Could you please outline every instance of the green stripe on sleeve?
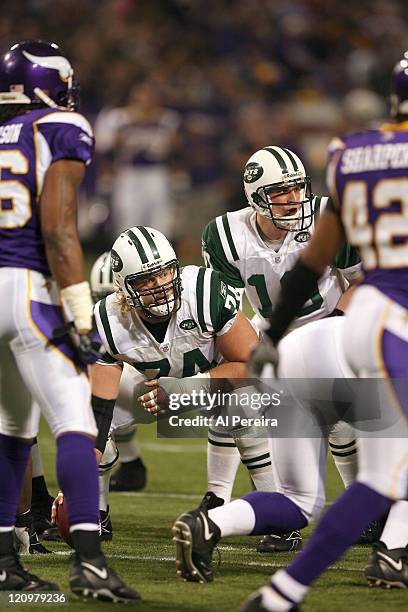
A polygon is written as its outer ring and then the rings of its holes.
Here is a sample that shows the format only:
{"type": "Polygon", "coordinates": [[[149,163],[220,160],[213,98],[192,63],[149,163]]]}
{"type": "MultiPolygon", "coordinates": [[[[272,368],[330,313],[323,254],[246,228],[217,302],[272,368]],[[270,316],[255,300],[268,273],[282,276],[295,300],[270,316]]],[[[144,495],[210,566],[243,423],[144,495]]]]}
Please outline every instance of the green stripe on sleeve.
{"type": "Polygon", "coordinates": [[[220,291],[220,287],[219,274],[213,271],[211,272],[210,289],[210,315],[212,326],[214,331],[219,331],[218,327],[219,313],[222,306],[220,291]]]}
{"type": "Polygon", "coordinates": [[[226,235],[229,247],[234,260],[235,261],[239,260],[239,256],[236,250],[233,240],[227,216],[225,213],[222,217],[222,221],[223,225],[226,235]]]}
{"type": "Polygon", "coordinates": [[[125,233],[127,234],[134,244],[137,250],[142,263],[146,263],[148,262],[148,258],[142,244],[139,239],[133,231],[129,230],[128,229],[125,233]]]}
{"type": "Polygon", "coordinates": [[[155,243],[150,234],[146,229],[144,226],[136,226],[143,235],[148,243],[152,251],[154,259],[159,259],[160,255],[157,248],[155,243]]]}
{"type": "Polygon", "coordinates": [[[205,268],[200,268],[197,277],[196,290],[197,310],[197,314],[198,322],[203,333],[208,331],[205,321],[204,316],[204,278],[206,270],[205,268]]]}
{"type": "Polygon", "coordinates": [[[116,347],[111,330],[107,314],[106,305],[106,298],[103,298],[100,303],[99,310],[101,320],[107,341],[110,349],[113,354],[118,354],[119,352],[116,347]]]}

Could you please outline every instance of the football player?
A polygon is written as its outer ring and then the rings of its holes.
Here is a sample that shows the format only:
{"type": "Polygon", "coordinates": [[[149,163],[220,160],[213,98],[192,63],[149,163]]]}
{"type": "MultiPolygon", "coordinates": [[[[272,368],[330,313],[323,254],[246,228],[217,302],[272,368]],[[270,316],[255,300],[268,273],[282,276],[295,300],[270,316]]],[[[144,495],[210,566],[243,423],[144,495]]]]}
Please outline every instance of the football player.
{"type": "MultiPolygon", "coordinates": [[[[255,313],[254,324],[260,329],[271,314],[282,285],[313,234],[317,220],[328,204],[330,198],[312,195],[311,181],[300,158],[291,150],[275,146],[268,146],[254,153],[247,162],[244,172],[244,189],[249,206],[216,218],[208,224],[203,233],[203,255],[207,266],[222,271],[240,296],[245,292],[255,313]]],[[[314,287],[313,295],[303,306],[291,329],[334,314],[342,314],[336,308],[345,288],[359,277],[361,267],[360,260],[354,249],[344,245],[314,287]]],[[[225,430],[210,428],[208,442],[208,474],[209,492],[205,497],[207,509],[230,500],[233,483],[240,458],[233,440],[225,430]]],[[[267,439],[258,438],[237,440],[242,460],[249,470],[255,486],[258,490],[276,491],[267,439]]],[[[345,487],[350,485],[356,474],[356,449],[354,433],[348,425],[339,423],[330,438],[330,448],[345,487]]],[[[301,544],[301,533],[292,531],[287,534],[271,534],[264,537],[257,548],[261,552],[296,550],[301,544]]]]}
{"type": "MultiPolygon", "coordinates": [[[[306,595],[313,581],[354,543],[366,524],[391,508],[396,499],[407,500],[408,464],[408,410],[406,389],[408,348],[407,326],[408,312],[408,251],[407,236],[408,184],[408,51],[394,68],[392,79],[391,114],[395,121],[376,130],[352,134],[339,143],[329,162],[328,181],[334,198],[332,203],[321,219],[315,235],[291,274],[274,311],[263,346],[253,355],[252,368],[258,373],[268,361],[276,366],[278,359],[277,345],[293,319],[309,295],[344,236],[360,250],[365,276],[355,292],[347,312],[342,340],[348,365],[358,377],[376,379],[383,401],[379,406],[389,421],[392,435],[397,427],[397,437],[389,438],[387,428],[380,432],[381,437],[359,436],[359,469],[357,480],[339,497],[322,518],[302,553],[287,568],[276,573],[269,584],[251,597],[242,609],[249,611],[295,610],[306,595]]],[[[406,587],[408,583],[407,541],[398,550],[390,551],[382,543],[374,549],[366,574],[371,581],[406,587]]]]}
{"type": "Polygon", "coordinates": [[[75,111],[77,99],[72,66],[57,45],[41,41],[30,41],[13,45],[0,60],[0,198],[0,288],[2,304],[7,304],[0,321],[2,398],[0,408],[0,590],[56,590],[58,586],[34,576],[23,568],[13,549],[13,530],[17,506],[32,441],[38,432],[39,410],[33,409],[31,398],[35,400],[46,418],[57,443],[57,473],[60,485],[65,492],[75,550],[70,569],[70,588],[77,594],[119,601],[133,601],[140,596],[124,584],[108,566],[99,546],[98,479],[93,442],[97,431],[90,404],[90,387],[86,372],[87,365],[96,361],[90,338],[92,323],[92,302],[89,285],[85,280],[82,253],[77,231],[77,191],[93,154],[93,134],[88,121],[75,111]],[[62,311],[62,302],[72,315],[73,325],[67,334],[62,311]]]}
{"type": "MultiPolygon", "coordinates": [[[[138,444],[132,439],[137,427],[134,421],[134,414],[132,410],[134,403],[134,386],[145,378],[141,374],[137,376],[134,369],[125,363],[121,380],[119,400],[115,408],[109,434],[115,438],[106,447],[99,466],[99,485],[100,489],[99,504],[101,527],[101,539],[105,541],[112,539],[113,530],[109,512],[108,497],[109,490],[124,491],[143,489],[146,483],[146,468],[140,456],[140,450],[138,444]],[[112,470],[120,455],[121,461],[120,469],[114,474],[115,479],[112,487],[112,470]]],[[[95,303],[115,292],[112,269],[110,263],[110,252],[108,251],[99,256],[92,266],[90,277],[91,292],[95,303]]],[[[138,413],[139,420],[145,415],[138,413]]]]}
{"type": "MultiPolygon", "coordinates": [[[[245,364],[251,350],[258,342],[258,337],[250,323],[238,309],[234,292],[223,279],[222,273],[195,266],[188,266],[180,270],[176,255],[171,245],[164,235],[152,228],[137,226],[124,231],[114,243],[111,253],[111,265],[117,291],[95,304],[95,318],[106,353],[94,367],[92,389],[95,404],[100,406],[105,415],[110,411],[111,416],[122,385],[120,378],[133,370],[138,379],[133,382],[134,394],[140,399],[128,408],[127,422],[135,421],[135,411],[145,410],[155,414],[158,406],[158,392],[160,388],[168,392],[176,386],[181,393],[181,385],[188,393],[193,383],[197,389],[208,390],[215,379],[244,378],[245,364]]],[[[98,448],[102,453],[111,424],[107,419],[104,440],[99,440],[98,448]]]]}

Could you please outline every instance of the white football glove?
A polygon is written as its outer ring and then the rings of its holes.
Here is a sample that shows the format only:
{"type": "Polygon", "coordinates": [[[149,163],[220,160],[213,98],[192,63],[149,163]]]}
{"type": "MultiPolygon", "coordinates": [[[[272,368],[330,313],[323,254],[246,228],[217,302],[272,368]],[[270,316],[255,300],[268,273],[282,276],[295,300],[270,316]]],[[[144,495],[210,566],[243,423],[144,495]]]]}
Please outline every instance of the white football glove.
{"type": "Polygon", "coordinates": [[[256,379],[265,378],[277,378],[278,376],[279,354],[278,349],[268,337],[264,335],[262,340],[251,353],[247,366],[248,377],[256,379]]]}

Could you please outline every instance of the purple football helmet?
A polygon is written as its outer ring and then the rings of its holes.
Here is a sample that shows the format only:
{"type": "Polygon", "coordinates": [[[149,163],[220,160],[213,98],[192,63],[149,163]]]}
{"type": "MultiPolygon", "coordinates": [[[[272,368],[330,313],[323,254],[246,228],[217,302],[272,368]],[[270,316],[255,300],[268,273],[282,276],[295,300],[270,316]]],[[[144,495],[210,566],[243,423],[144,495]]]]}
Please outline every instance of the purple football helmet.
{"type": "Polygon", "coordinates": [[[408,51],[406,51],[400,61],[395,66],[392,74],[391,93],[391,115],[393,118],[404,117],[408,117],[408,51]]]}
{"type": "Polygon", "coordinates": [[[60,49],[56,44],[39,40],[22,42],[14,45],[0,59],[0,104],[24,104],[36,106],[49,106],[55,108],[61,107],[71,110],[75,110],[77,106],[78,89],[74,83],[72,66],[60,49]]]}

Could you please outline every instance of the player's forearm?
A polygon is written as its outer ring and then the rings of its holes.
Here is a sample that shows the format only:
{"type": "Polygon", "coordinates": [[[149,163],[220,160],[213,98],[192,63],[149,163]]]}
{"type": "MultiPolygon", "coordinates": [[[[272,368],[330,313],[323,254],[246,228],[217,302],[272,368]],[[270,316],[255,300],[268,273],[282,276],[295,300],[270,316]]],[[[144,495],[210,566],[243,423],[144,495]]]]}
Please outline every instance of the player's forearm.
{"type": "Polygon", "coordinates": [[[46,236],[45,241],[47,259],[52,275],[55,279],[61,288],[62,288],[85,281],[84,262],[83,253],[75,227],[75,231],[64,230],[56,231],[54,235],[46,236]]]}
{"type": "Polygon", "coordinates": [[[237,379],[246,377],[246,362],[228,362],[219,365],[209,371],[210,377],[212,379],[237,379]]]}

